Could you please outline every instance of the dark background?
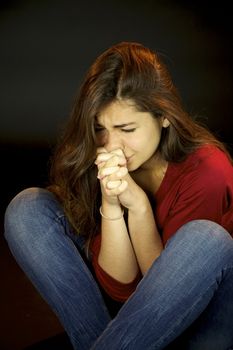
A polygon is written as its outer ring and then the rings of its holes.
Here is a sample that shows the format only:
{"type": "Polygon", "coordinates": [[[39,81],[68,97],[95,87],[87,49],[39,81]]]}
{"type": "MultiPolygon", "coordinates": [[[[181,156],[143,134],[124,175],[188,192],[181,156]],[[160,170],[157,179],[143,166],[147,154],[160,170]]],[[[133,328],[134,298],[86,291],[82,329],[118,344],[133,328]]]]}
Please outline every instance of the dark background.
{"type": "MultiPolygon", "coordinates": [[[[97,56],[108,47],[120,41],[137,41],[162,53],[182,96],[187,110],[192,114],[198,114],[213,132],[232,149],[233,141],[232,90],[232,64],[233,60],[232,39],[232,23],[230,3],[224,0],[215,4],[209,1],[102,0],[96,1],[62,0],[24,0],[12,1],[0,1],[0,133],[1,189],[0,193],[1,227],[3,214],[9,200],[20,190],[29,186],[43,186],[47,184],[48,162],[53,147],[70,110],[74,96],[87,69],[97,56]]],[[[11,350],[17,349],[60,331],[61,327],[55,317],[47,308],[15,263],[1,235],[0,247],[2,248],[0,269],[2,285],[0,297],[1,306],[0,349],[11,350]]]]}
{"type": "Polygon", "coordinates": [[[226,0],[217,5],[207,1],[197,1],[108,0],[90,1],[68,0],[25,0],[11,1],[1,1],[0,16],[0,45],[1,49],[0,64],[0,146],[2,165],[2,186],[4,202],[2,206],[19,190],[28,185],[44,182],[47,175],[46,160],[63,124],[69,113],[74,96],[87,69],[97,56],[108,47],[120,41],[138,41],[162,53],[183,98],[184,103],[190,113],[201,115],[205,123],[219,138],[228,143],[232,143],[232,99],[233,95],[232,82],[232,21],[230,17],[231,12],[226,0]]]}

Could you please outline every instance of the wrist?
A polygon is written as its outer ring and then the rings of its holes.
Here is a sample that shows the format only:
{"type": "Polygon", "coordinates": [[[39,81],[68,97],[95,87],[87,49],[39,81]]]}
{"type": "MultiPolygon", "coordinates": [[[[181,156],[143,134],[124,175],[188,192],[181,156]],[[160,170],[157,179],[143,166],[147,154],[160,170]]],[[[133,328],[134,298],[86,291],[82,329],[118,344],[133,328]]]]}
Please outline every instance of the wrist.
{"type": "Polygon", "coordinates": [[[100,213],[103,218],[107,218],[110,220],[114,220],[123,216],[123,210],[119,202],[114,204],[103,201],[102,200],[102,204],[100,208],[100,213]]]}
{"type": "Polygon", "coordinates": [[[151,210],[151,205],[149,200],[146,194],[142,196],[143,197],[139,199],[141,200],[134,201],[136,202],[131,206],[128,209],[128,213],[131,214],[139,215],[144,215],[149,211],[147,210],[151,210]]]}
{"type": "Polygon", "coordinates": [[[115,216],[115,212],[114,215],[114,217],[110,216],[108,216],[103,213],[102,206],[100,206],[99,210],[101,217],[105,219],[105,220],[112,221],[116,221],[122,219],[124,215],[124,211],[125,210],[121,209],[121,214],[119,216],[115,216]]]}

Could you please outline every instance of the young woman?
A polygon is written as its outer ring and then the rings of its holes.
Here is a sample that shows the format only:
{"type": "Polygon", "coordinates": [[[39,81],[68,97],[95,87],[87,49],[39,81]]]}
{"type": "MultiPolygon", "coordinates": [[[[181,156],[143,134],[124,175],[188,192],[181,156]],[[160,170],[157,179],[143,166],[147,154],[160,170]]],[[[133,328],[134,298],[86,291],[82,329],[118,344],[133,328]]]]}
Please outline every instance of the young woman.
{"type": "Polygon", "coordinates": [[[233,345],[233,222],[233,169],[230,157],[222,144],[204,128],[192,120],[183,107],[166,67],[157,54],[137,43],[124,42],[111,47],[98,57],[87,73],[73,108],[69,122],[54,154],[51,169],[51,185],[48,189],[34,188],[27,189],[16,196],[8,206],[5,217],[5,235],[11,250],[17,261],[41,294],[58,316],[72,342],[74,349],[134,349],[160,349],[227,350],[233,345]],[[119,311],[113,314],[105,296],[119,304],[119,311]]]}

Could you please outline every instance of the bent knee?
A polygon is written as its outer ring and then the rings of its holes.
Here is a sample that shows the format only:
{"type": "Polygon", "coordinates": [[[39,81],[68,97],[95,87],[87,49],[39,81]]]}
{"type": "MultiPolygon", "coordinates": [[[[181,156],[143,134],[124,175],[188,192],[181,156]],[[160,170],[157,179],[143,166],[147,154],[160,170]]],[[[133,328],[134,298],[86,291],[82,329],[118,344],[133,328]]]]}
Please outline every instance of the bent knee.
{"type": "Polygon", "coordinates": [[[225,239],[231,239],[230,233],[226,231],[222,226],[217,223],[216,222],[204,219],[199,219],[201,220],[193,220],[187,223],[181,227],[178,231],[182,231],[182,234],[187,235],[193,235],[197,237],[197,239],[209,240],[210,238],[213,240],[220,240],[225,237],[227,238],[225,239]]]}
{"type": "Polygon", "coordinates": [[[233,254],[233,240],[231,236],[222,226],[215,222],[208,220],[194,220],[189,222],[184,225],[177,231],[176,235],[178,240],[189,242],[194,247],[199,247],[200,249],[209,251],[211,250],[220,252],[222,248],[222,250],[231,250],[233,254]]]}
{"type": "Polygon", "coordinates": [[[33,188],[28,188],[20,192],[11,200],[6,209],[5,214],[5,219],[6,221],[10,220],[12,222],[17,221],[21,218],[25,216],[28,212],[32,215],[33,208],[40,198],[41,194],[45,192],[47,194],[47,190],[41,188],[31,187],[33,188]]]}
{"type": "Polygon", "coordinates": [[[214,271],[222,271],[221,269],[230,264],[232,267],[233,255],[233,240],[229,233],[221,226],[214,222],[207,220],[193,220],[180,227],[167,243],[165,247],[168,256],[173,259],[177,259],[177,263],[189,265],[199,269],[214,271]]]}
{"type": "Polygon", "coordinates": [[[29,225],[33,218],[37,217],[39,210],[39,208],[42,204],[43,199],[41,202],[42,197],[50,196],[53,195],[45,189],[34,187],[28,188],[18,193],[10,202],[7,207],[5,212],[4,223],[5,228],[4,233],[5,237],[7,240],[15,236],[19,232],[23,233],[27,231],[23,228],[28,225],[29,225]]]}

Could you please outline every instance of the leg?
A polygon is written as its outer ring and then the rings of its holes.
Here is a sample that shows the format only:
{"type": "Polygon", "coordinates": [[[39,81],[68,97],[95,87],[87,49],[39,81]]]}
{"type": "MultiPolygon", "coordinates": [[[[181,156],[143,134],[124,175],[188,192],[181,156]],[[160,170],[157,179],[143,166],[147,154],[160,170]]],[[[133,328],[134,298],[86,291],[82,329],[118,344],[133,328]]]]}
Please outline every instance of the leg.
{"type": "Polygon", "coordinates": [[[25,190],[15,197],[9,205],[6,211],[5,218],[5,235],[12,253],[18,263],[27,275],[43,297],[50,305],[59,318],[70,338],[75,349],[89,349],[91,345],[104,329],[110,320],[110,316],[104,303],[98,287],[82,256],[81,251],[83,243],[80,237],[76,241],[76,246],[70,238],[72,234],[63,212],[60,206],[53,195],[46,190],[34,188],[25,190]]]}
{"type": "Polygon", "coordinates": [[[233,348],[233,327],[232,323],[233,311],[232,282],[232,268],[225,276],[223,282],[220,282],[220,288],[201,315],[195,320],[191,326],[187,329],[164,349],[168,350],[173,350],[177,349],[182,350],[229,350],[233,348]],[[226,281],[230,278],[230,284],[226,281]]]}
{"type": "Polygon", "coordinates": [[[209,307],[216,320],[213,324],[209,317],[204,330],[204,336],[200,339],[196,338],[196,345],[190,348],[185,346],[185,349],[218,350],[225,350],[233,344],[233,334],[232,330],[233,318],[233,239],[221,226],[206,220],[197,220],[184,225],[168,243],[160,257],[155,262],[139,284],[136,290],[119,312],[115,319],[110,322],[106,329],[96,342],[92,349],[111,350],[129,349],[136,350],[144,349],[149,350],[163,349],[183,332],[209,307]],[[216,328],[216,332],[210,332],[211,327],[220,326],[220,330],[216,328]]]}

